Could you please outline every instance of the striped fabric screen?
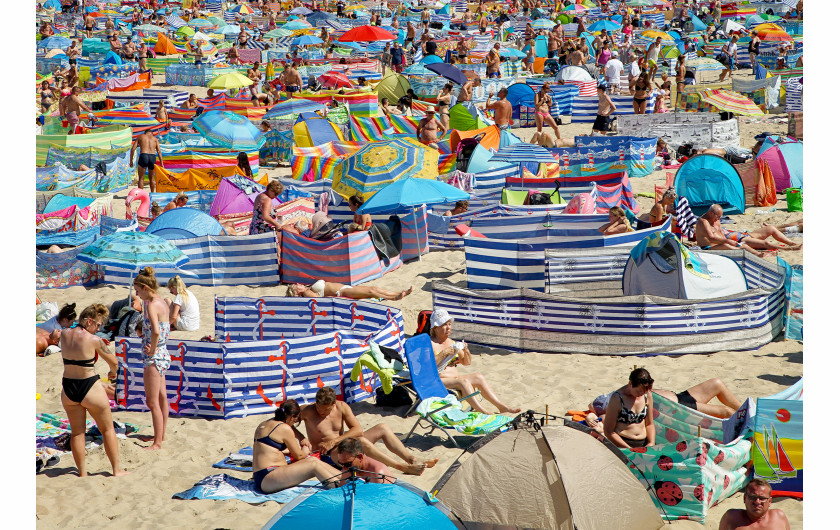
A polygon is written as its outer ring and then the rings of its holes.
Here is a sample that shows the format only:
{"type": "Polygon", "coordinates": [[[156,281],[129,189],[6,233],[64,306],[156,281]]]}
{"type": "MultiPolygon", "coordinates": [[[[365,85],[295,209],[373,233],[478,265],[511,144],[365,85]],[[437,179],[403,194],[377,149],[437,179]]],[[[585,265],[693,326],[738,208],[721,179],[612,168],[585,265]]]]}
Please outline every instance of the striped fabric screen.
{"type": "MultiPolygon", "coordinates": [[[[160,281],[164,282],[177,273],[183,275],[190,284],[208,286],[237,285],[275,285],[280,282],[276,232],[268,233],[244,236],[208,236],[171,241],[191,259],[180,270],[169,267],[156,267],[156,274],[160,281]],[[196,276],[184,275],[183,271],[193,272],[196,276]]],[[[136,272],[112,268],[106,268],[104,281],[111,284],[127,285],[136,272]]]]}
{"type": "MultiPolygon", "coordinates": [[[[339,238],[328,241],[319,241],[286,231],[282,236],[281,247],[282,279],[284,283],[303,283],[309,285],[320,279],[350,285],[356,285],[382,276],[384,268],[377,255],[368,232],[355,232],[339,238]]],[[[394,263],[398,258],[390,260],[394,263]]]]}
{"type": "MultiPolygon", "coordinates": [[[[572,110],[572,122],[577,123],[594,122],[597,113],[598,105],[598,97],[575,97],[574,104],[572,110]]],[[[611,115],[625,115],[634,114],[633,107],[633,96],[627,95],[615,95],[610,97],[618,109],[611,115]]],[[[655,96],[648,96],[645,113],[652,113],[655,101],[655,96]]]]}

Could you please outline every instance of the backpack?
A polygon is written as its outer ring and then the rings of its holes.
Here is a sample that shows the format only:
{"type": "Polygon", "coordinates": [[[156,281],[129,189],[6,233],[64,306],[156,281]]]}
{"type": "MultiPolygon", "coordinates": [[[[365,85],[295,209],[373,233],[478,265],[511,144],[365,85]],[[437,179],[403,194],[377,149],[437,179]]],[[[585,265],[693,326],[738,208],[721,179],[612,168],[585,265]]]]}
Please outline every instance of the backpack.
{"type": "Polygon", "coordinates": [[[549,194],[539,192],[541,193],[533,193],[528,196],[528,205],[548,205],[552,204],[549,194]]]}
{"type": "Polygon", "coordinates": [[[413,400],[405,387],[401,386],[394,386],[390,394],[385,394],[381,387],[375,389],[375,405],[382,407],[398,407],[412,404],[413,400]]]}

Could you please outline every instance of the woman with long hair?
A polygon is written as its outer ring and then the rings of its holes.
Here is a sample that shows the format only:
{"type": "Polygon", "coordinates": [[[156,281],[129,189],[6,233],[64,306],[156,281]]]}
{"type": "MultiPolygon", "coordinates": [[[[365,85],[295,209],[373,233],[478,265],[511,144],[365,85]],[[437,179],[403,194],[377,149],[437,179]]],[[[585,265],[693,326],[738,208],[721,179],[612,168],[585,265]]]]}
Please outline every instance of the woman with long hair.
{"type": "Polygon", "coordinates": [[[193,293],[189,291],[179,275],[174,275],[167,283],[167,287],[170,293],[175,296],[174,300],[166,299],[166,302],[169,307],[169,317],[170,329],[184,331],[195,331],[199,329],[200,321],[199,305],[197,299],[193,293]]]}

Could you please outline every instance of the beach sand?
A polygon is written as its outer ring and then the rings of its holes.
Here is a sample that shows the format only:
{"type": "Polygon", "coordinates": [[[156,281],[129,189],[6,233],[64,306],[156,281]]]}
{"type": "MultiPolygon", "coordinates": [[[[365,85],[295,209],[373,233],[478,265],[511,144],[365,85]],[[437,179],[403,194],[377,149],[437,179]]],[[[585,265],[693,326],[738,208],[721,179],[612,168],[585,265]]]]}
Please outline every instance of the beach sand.
{"type": "MultiPolygon", "coordinates": [[[[253,506],[240,501],[174,500],[171,495],[189,488],[204,477],[223,471],[240,478],[250,478],[250,474],[212,468],[211,464],[252,443],[255,426],[269,416],[253,416],[229,421],[170,416],[163,450],[152,452],[141,449],[148,444],[132,436],[119,442],[122,463],[132,474],[119,478],[110,477],[110,466],[102,447],[87,452],[88,479],[78,479],[71,454],[63,456],[60,464],[36,476],[36,512],[40,528],[134,527],[230,528],[243,529],[262,525],[282,507],[274,502],[253,506]]],[[[568,409],[581,409],[597,395],[622,386],[633,366],[644,366],[653,374],[657,386],[678,392],[711,377],[720,377],[740,400],[773,394],[795,382],[803,374],[803,345],[779,338],[756,351],[642,358],[565,354],[517,353],[473,346],[473,366],[458,368],[464,372],[481,371],[507,404],[537,411],[561,415],[568,409]]],[[[407,334],[414,333],[418,311],[432,308],[431,281],[466,281],[463,251],[433,251],[420,261],[412,261],[370,284],[399,291],[413,284],[415,292],[400,302],[383,302],[402,310],[407,334]]],[[[213,332],[213,296],[283,296],[282,286],[267,287],[189,287],[198,299],[203,319],[197,332],[172,332],[171,340],[197,339],[213,332]]],[[[394,472],[397,477],[425,489],[431,488],[461,452],[437,434],[423,438],[413,436],[408,447],[421,458],[440,458],[438,465],[417,478],[394,472]]],[[[62,365],[59,355],[36,359],[36,390],[43,396],[36,403],[37,411],[65,415],[60,400],[62,365]]],[[[127,286],[101,286],[91,289],[38,290],[40,299],[59,303],[76,302],[79,310],[94,302],[108,304],[127,295],[127,286]]],[[[383,422],[400,435],[408,432],[415,420],[400,417],[401,409],[378,408],[371,400],[351,405],[364,428],[383,422]]],[[[801,219],[801,212],[787,213],[782,195],[773,213],[759,214],[755,211],[769,209],[748,207],[746,214],[733,216],[737,229],[755,229],[765,222],[780,224],[801,219]]],[[[706,526],[690,521],[676,521],[670,529],[716,528],[723,513],[730,508],[743,508],[743,495],[737,494],[709,510],[706,526]]],[[[741,119],[741,146],[751,147],[754,135],[764,131],[786,133],[786,124],[770,119],[759,121],[741,119]]],[[[773,506],[784,510],[794,530],[803,526],[803,505],[799,500],[774,500],[773,506]]],[[[665,171],[658,171],[646,177],[631,179],[634,191],[651,193],[665,182],[665,171]]],[[[150,413],[114,411],[114,420],[146,426],[140,434],[152,434],[150,413]]],[[[561,125],[561,135],[589,134],[591,124],[561,125]]],[[[114,201],[115,216],[123,217],[125,190],[114,201]]],[[[792,264],[802,264],[802,251],[781,253],[792,264]]],[[[648,212],[654,200],[638,197],[641,212],[648,212]]],[[[517,129],[512,132],[529,141],[535,129],[517,129]]],[[[270,176],[290,175],[289,166],[269,170],[270,176]]],[[[199,87],[175,87],[204,96],[206,89],[199,87]]],[[[104,377],[108,367],[100,361],[95,369],[104,377]]],[[[163,83],[163,76],[155,76],[155,87],[163,83]]]]}

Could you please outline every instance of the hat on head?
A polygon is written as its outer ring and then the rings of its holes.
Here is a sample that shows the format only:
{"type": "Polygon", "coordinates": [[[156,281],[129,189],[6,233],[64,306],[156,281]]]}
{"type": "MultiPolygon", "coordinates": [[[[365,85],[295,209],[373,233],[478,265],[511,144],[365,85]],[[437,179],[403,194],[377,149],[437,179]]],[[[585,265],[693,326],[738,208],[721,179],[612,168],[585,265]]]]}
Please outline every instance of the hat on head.
{"type": "Polygon", "coordinates": [[[611,53],[611,57],[615,58],[619,56],[618,52],[616,51],[612,51],[611,53]]]}
{"type": "Polygon", "coordinates": [[[435,106],[433,105],[428,105],[425,112],[428,113],[435,113],[436,111],[435,106]]]}
{"type": "Polygon", "coordinates": [[[430,327],[433,328],[441,326],[453,319],[445,309],[436,309],[432,314],[430,320],[430,327]]]}

